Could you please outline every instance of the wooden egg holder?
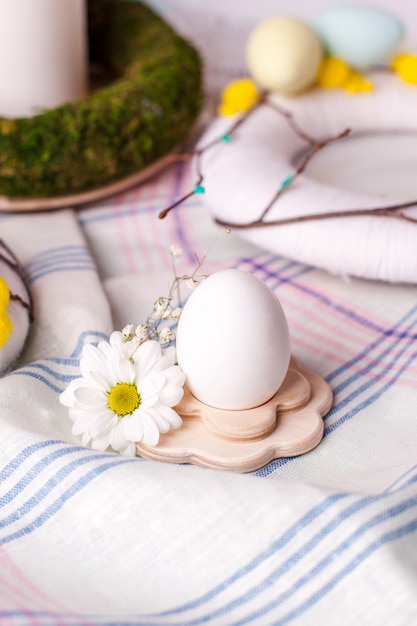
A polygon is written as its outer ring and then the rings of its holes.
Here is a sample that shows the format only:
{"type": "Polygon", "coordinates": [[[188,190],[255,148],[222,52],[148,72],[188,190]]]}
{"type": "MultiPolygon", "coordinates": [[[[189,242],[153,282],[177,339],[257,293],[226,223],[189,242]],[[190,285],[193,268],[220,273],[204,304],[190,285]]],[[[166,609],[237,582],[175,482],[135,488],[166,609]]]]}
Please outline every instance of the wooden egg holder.
{"type": "Polygon", "coordinates": [[[275,459],[301,455],[316,447],[323,437],[323,417],[331,407],[333,399],[332,391],[327,383],[317,375],[302,368],[293,356],[286,377],[278,391],[271,400],[260,406],[249,410],[233,411],[214,408],[200,402],[186,389],[182,400],[175,409],[183,419],[182,427],[161,436],[159,445],[152,447],[137,443],[137,454],[150,459],[172,463],[189,463],[212,468],[242,472],[255,471],[275,459]]]}

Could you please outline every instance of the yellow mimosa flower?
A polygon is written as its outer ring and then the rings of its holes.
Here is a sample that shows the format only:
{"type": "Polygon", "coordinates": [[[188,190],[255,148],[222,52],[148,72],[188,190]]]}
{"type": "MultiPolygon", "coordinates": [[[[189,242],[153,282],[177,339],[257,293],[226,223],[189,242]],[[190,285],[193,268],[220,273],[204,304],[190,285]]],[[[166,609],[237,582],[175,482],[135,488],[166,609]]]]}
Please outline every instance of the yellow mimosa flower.
{"type": "Polygon", "coordinates": [[[10,295],[9,288],[4,278],[0,276],[0,348],[4,346],[8,341],[13,329],[13,325],[7,313],[7,309],[10,299],[10,295]]]}
{"type": "Polygon", "coordinates": [[[232,82],[226,87],[222,93],[222,98],[221,103],[218,109],[218,114],[226,116],[230,116],[240,112],[248,111],[258,101],[260,94],[252,80],[247,78],[232,82]]]}
{"type": "Polygon", "coordinates": [[[393,60],[391,64],[392,69],[406,82],[410,84],[417,85],[417,55],[403,53],[396,56],[393,60]]]}

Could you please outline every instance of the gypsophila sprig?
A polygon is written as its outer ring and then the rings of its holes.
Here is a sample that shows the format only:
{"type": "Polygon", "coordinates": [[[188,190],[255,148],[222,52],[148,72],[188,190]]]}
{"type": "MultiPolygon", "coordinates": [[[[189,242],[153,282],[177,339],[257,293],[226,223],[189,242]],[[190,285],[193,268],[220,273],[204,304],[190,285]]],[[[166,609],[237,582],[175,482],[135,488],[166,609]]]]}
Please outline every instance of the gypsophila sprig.
{"type": "Polygon", "coordinates": [[[131,352],[131,358],[134,358],[135,352],[141,344],[149,340],[156,340],[163,346],[171,344],[175,341],[175,327],[181,315],[181,296],[180,292],[182,283],[189,290],[193,289],[202,280],[208,276],[199,272],[208,253],[200,260],[196,255],[196,266],[191,274],[179,274],[176,265],[176,261],[182,254],[182,250],[180,246],[174,244],[170,246],[170,251],[173,274],[173,279],[167,296],[160,296],[155,302],[152,310],[145,322],[135,327],[133,324],[126,325],[122,332],[124,342],[130,346],[131,352]]]}

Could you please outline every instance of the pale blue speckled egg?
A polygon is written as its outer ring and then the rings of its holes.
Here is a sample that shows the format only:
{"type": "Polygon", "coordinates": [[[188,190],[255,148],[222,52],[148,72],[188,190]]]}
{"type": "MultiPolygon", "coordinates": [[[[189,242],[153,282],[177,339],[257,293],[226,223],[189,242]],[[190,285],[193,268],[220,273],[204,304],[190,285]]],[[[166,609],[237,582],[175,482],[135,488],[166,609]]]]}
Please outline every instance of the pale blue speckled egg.
{"type": "Polygon", "coordinates": [[[312,22],[312,26],[320,38],[328,54],[342,59],[350,66],[359,70],[366,70],[376,65],[388,61],[402,39],[404,31],[403,25],[397,18],[385,11],[372,6],[350,5],[337,5],[329,8],[321,12],[312,22]]]}

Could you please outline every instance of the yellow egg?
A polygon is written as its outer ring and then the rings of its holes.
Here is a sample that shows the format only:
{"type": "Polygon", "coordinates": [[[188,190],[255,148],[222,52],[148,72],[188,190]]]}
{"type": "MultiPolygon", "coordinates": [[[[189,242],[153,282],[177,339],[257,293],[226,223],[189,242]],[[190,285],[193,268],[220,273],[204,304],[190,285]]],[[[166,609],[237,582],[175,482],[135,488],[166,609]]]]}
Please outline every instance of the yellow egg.
{"type": "Polygon", "coordinates": [[[323,57],[323,49],[319,37],[311,27],[299,19],[283,16],[271,18],[260,23],[251,34],[247,42],[246,53],[247,66],[252,77],[259,86],[269,91],[280,92],[291,95],[306,91],[316,80],[318,69],[323,57]]]}

